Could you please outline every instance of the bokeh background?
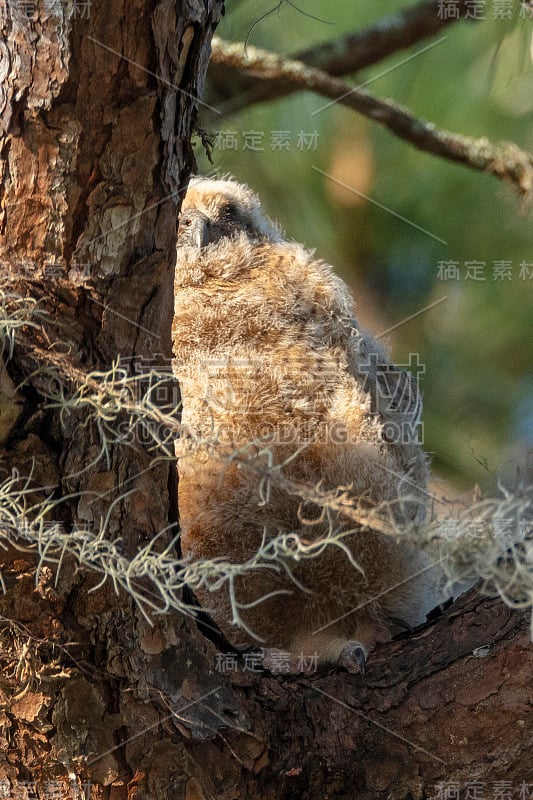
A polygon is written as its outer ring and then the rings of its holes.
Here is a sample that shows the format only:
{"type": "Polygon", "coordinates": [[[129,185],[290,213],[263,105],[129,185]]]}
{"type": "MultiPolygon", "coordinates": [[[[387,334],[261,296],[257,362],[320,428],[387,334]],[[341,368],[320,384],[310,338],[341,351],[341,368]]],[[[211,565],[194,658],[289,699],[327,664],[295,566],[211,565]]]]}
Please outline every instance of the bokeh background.
{"type": "MultiPolygon", "coordinates": [[[[384,337],[396,362],[408,365],[413,352],[426,367],[421,383],[424,396],[424,443],[431,456],[434,473],[448,489],[465,492],[474,484],[491,493],[499,482],[511,487],[533,444],[533,219],[516,192],[496,179],[421,152],[352,111],[309,93],[299,93],[277,101],[255,105],[231,115],[214,116],[204,112],[199,122],[216,138],[210,165],[199,141],[196,146],[200,172],[230,173],[258,191],[269,214],[281,223],[288,237],[303,242],[332,264],[353,289],[361,324],[379,334],[393,327],[384,337]]],[[[494,141],[507,140],[533,151],[533,70],[531,44],[533,15],[516,0],[488,0],[477,5],[483,19],[473,24],[462,19],[437,34],[345,80],[355,85],[366,83],[370,92],[396,100],[438,127],[494,141]]],[[[226,16],[216,33],[226,39],[248,42],[286,55],[362,28],[406,5],[395,2],[369,3],[365,0],[342,0],[326,6],[318,0],[302,0],[297,8],[286,1],[261,20],[268,7],[262,0],[228,0],[226,16]]],[[[208,85],[206,98],[217,97],[208,85]]]]}

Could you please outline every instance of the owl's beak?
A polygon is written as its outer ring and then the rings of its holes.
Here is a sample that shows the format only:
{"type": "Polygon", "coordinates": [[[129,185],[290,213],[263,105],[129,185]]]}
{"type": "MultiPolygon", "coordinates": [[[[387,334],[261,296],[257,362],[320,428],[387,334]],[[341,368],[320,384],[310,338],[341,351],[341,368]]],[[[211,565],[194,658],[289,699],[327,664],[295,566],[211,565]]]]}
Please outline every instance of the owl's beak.
{"type": "Polygon", "coordinates": [[[185,212],[180,216],[178,228],[178,246],[188,246],[201,248],[209,244],[210,240],[209,235],[210,220],[206,215],[197,210],[192,209],[185,212]]]}

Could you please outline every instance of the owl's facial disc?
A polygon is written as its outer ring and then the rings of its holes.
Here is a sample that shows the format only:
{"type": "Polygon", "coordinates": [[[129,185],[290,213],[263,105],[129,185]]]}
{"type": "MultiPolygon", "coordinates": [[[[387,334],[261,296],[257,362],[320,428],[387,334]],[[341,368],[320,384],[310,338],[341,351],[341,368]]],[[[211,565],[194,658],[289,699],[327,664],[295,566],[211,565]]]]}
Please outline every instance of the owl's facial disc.
{"type": "Polygon", "coordinates": [[[186,198],[179,220],[178,231],[178,247],[189,247],[202,248],[218,242],[223,239],[231,239],[245,232],[250,240],[260,241],[269,238],[267,233],[258,229],[250,213],[223,195],[202,199],[196,192],[192,199],[197,201],[189,206],[186,198]]]}

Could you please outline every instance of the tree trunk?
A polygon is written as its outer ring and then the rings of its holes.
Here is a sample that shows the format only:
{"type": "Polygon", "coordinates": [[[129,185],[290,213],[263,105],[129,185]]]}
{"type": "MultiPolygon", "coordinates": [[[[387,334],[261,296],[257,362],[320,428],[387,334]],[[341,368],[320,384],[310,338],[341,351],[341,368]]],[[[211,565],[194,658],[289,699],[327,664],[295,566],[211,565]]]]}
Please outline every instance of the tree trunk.
{"type": "MultiPolygon", "coordinates": [[[[101,430],[76,408],[66,417],[46,401],[54,391],[54,379],[75,384],[85,372],[108,370],[117,359],[131,374],[169,363],[177,209],[193,163],[190,141],[209,56],[210,40],[223,6],[220,0],[189,2],[130,0],[67,4],[39,0],[29,5],[10,0],[0,5],[3,34],[0,150],[2,191],[0,256],[4,304],[10,314],[25,305],[13,296],[34,297],[40,329],[22,328],[8,370],[17,385],[19,420],[2,453],[3,479],[18,469],[20,489],[31,474],[29,503],[62,498],[44,524],[94,529],[107,517],[106,536],[122,539],[126,555],[134,553],[176,520],[176,472],[137,442],[129,446],[111,442],[103,456],[101,430]]],[[[5,592],[0,598],[3,674],[1,686],[5,708],[0,743],[0,774],[14,790],[23,781],[35,781],[42,796],[61,786],[67,794],[83,781],[91,781],[94,796],[125,796],[127,785],[145,774],[148,795],[180,796],[186,776],[173,759],[162,759],[161,732],[157,727],[123,747],[119,744],[170,713],[159,696],[173,697],[172,710],[198,698],[199,685],[187,675],[207,675],[203,642],[180,614],[168,614],[152,629],[131,599],[108,584],[90,594],[101,578],[69,561],[58,571],[43,566],[35,583],[37,557],[11,548],[3,557],[5,592]]]]}
{"type": "Polygon", "coordinates": [[[382,646],[372,655],[366,680],[334,672],[297,679],[215,669],[215,645],[176,610],[150,617],[152,624],[131,596],[66,554],[61,564],[39,557],[25,540],[23,527],[46,496],[53,502],[42,527],[65,530],[65,540],[77,530],[105,531],[106,542],[121,539],[125,555],[131,559],[157,535],[160,550],[172,540],[177,520],[176,473],[170,459],[155,459],[150,444],[135,438],[127,444],[107,436],[104,415],[88,417],[86,408],[72,406],[68,414],[49,399],[78,388],[90,371],[108,371],[117,360],[130,376],[169,365],[177,206],[193,163],[190,140],[207,65],[210,39],[222,10],[221,1],[111,0],[88,3],[0,2],[2,77],[0,248],[2,316],[20,320],[11,354],[11,330],[2,323],[6,369],[0,373],[1,477],[26,506],[11,528],[7,484],[0,494],[3,593],[0,597],[0,665],[0,796],[117,798],[124,797],[199,800],[203,798],[397,798],[440,797],[457,781],[463,798],[469,785],[481,780],[488,800],[496,782],[508,781],[513,791],[499,797],[533,797],[533,777],[528,761],[533,739],[531,681],[532,653],[525,616],[474,594],[415,635],[382,646]]]}

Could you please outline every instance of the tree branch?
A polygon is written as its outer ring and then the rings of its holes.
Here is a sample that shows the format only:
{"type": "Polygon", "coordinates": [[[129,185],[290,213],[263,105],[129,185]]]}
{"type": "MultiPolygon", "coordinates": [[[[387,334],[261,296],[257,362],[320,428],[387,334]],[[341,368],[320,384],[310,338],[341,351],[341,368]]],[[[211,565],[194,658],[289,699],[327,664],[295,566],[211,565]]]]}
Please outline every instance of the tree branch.
{"type": "MultiPolygon", "coordinates": [[[[419,41],[433,37],[453,23],[465,18],[466,2],[460,2],[453,10],[457,16],[443,14],[440,0],[426,0],[420,3],[385,17],[367,28],[295,53],[291,58],[335,76],[348,75],[378,62],[399,50],[407,48],[419,41]]],[[[215,62],[220,69],[209,71],[210,86],[216,92],[212,100],[226,116],[256,103],[268,101],[289,95],[297,89],[291,83],[274,80],[266,80],[259,83],[245,73],[236,74],[219,62],[215,62]]]]}
{"type": "Polygon", "coordinates": [[[270,81],[274,80],[289,85],[295,89],[311,91],[347,106],[387,128],[398,137],[407,141],[418,149],[467,166],[481,172],[487,172],[514,185],[524,197],[530,198],[533,188],[533,155],[509,142],[494,144],[484,137],[478,139],[438,129],[431,123],[415,117],[408,109],[388,99],[383,100],[363,90],[349,85],[318,69],[307,66],[301,62],[283,58],[273,52],[247,46],[245,54],[243,42],[228,42],[214,36],[212,44],[212,62],[244,70],[257,79],[270,81]]]}
{"type": "MultiPolygon", "coordinates": [[[[334,670],[301,678],[260,675],[242,671],[227,672],[235,693],[241,693],[239,725],[219,732],[221,744],[189,740],[187,746],[195,779],[203,789],[190,797],[257,800],[279,800],[283,798],[346,798],[361,800],[397,800],[446,797],[447,787],[456,787],[455,797],[465,798],[475,781],[486,790],[480,797],[495,797],[489,791],[504,776],[514,798],[524,797],[531,780],[530,757],[532,726],[526,700],[533,659],[526,614],[515,613],[496,599],[481,598],[475,590],[457,602],[437,621],[404,638],[380,645],[370,655],[364,679],[334,670]]],[[[172,740],[167,736],[164,741],[168,748],[172,740]]]]}

